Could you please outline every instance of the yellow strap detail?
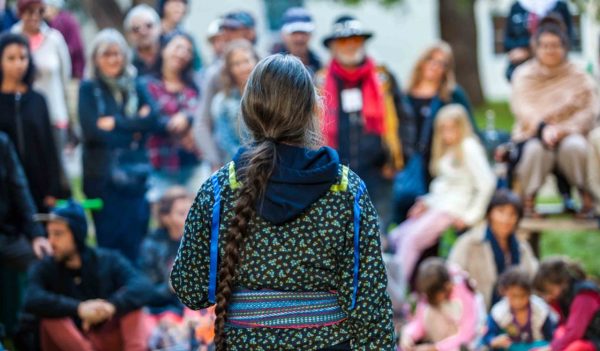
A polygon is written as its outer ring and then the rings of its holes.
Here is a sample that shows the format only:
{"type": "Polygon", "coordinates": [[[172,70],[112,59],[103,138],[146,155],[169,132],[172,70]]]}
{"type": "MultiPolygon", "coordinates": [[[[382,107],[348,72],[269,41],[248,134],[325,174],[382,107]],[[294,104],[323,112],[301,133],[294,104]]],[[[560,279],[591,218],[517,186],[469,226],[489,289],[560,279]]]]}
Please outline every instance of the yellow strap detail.
{"type": "Polygon", "coordinates": [[[231,189],[235,190],[241,186],[241,183],[239,183],[236,177],[235,163],[232,160],[229,164],[229,181],[231,189]]]}
{"type": "Polygon", "coordinates": [[[347,191],[348,185],[348,179],[349,169],[346,165],[342,166],[342,177],[340,183],[335,183],[337,184],[332,185],[330,190],[334,192],[343,192],[347,191]]]}

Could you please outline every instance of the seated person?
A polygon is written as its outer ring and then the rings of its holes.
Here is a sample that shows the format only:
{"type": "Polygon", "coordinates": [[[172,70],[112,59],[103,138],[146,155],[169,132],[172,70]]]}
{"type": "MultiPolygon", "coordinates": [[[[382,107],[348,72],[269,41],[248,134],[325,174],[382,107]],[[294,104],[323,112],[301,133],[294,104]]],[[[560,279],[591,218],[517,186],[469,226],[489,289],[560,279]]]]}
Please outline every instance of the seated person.
{"type": "Polygon", "coordinates": [[[532,294],[532,280],[529,273],[517,267],[512,267],[501,275],[498,282],[498,288],[504,298],[494,305],[489,315],[487,332],[482,340],[484,344],[494,350],[527,350],[546,345],[551,341],[556,323],[556,317],[544,300],[532,294]]]}
{"type": "Polygon", "coordinates": [[[409,212],[409,218],[389,234],[389,243],[395,250],[394,260],[401,267],[402,277],[393,278],[399,291],[406,290],[407,282],[410,278],[421,253],[436,242],[444,231],[452,227],[461,230],[474,225],[483,219],[486,207],[494,191],[496,183],[495,177],[487,160],[484,149],[474,134],[469,122],[467,111],[460,104],[450,104],[440,109],[435,121],[432,156],[430,166],[434,179],[430,186],[429,193],[420,198],[409,212]]]}
{"type": "Polygon", "coordinates": [[[533,38],[535,57],[517,68],[513,76],[510,103],[511,109],[515,117],[515,124],[511,137],[519,146],[520,153],[514,170],[524,198],[526,216],[534,215],[535,196],[545,181],[546,176],[556,169],[568,182],[580,192],[584,202],[579,215],[587,215],[591,209],[591,197],[586,190],[585,175],[588,144],[585,137],[593,127],[596,117],[600,111],[600,102],[595,81],[588,73],[568,60],[569,39],[559,23],[548,21],[540,26],[533,38]]]}
{"type": "Polygon", "coordinates": [[[190,323],[194,324],[195,337],[197,342],[202,345],[208,345],[213,342],[214,334],[212,330],[214,322],[214,310],[210,309],[198,311],[194,311],[187,308],[180,302],[173,290],[169,281],[169,275],[182,238],[185,222],[188,212],[192,205],[193,199],[184,187],[172,187],[167,189],[157,204],[158,228],[143,242],[139,258],[139,266],[153,284],[153,296],[148,304],[152,317],[152,333],[149,343],[150,349],[160,349],[190,344],[190,323]]]}
{"type": "Polygon", "coordinates": [[[563,257],[556,257],[543,260],[534,279],[534,286],[542,295],[547,302],[560,313],[560,321],[550,347],[551,351],[589,351],[600,350],[600,289],[596,283],[586,279],[586,274],[579,264],[563,257]]]}
{"type": "Polygon", "coordinates": [[[458,238],[451,250],[448,260],[460,266],[476,283],[478,291],[482,293],[488,309],[500,299],[495,286],[499,276],[507,269],[512,266],[518,266],[526,271],[533,277],[538,266],[538,262],[528,242],[517,237],[516,232],[518,224],[523,212],[521,201],[517,195],[505,189],[497,191],[490,202],[486,214],[487,222],[475,227],[458,238]]]}
{"type": "Polygon", "coordinates": [[[417,350],[422,351],[455,351],[474,345],[481,329],[484,310],[483,303],[468,282],[468,278],[465,274],[454,267],[449,267],[441,258],[427,258],[419,268],[417,275],[417,290],[421,296],[416,308],[415,316],[401,331],[401,346],[403,351],[417,350]]]}
{"type": "MultiPolygon", "coordinates": [[[[589,133],[588,140],[590,148],[588,155],[587,165],[588,177],[587,179],[588,187],[594,198],[596,205],[596,210],[595,212],[596,218],[600,219],[600,127],[597,127],[589,133]]],[[[600,227],[600,221],[599,222],[600,227]]]]}
{"type": "Polygon", "coordinates": [[[47,257],[33,266],[30,272],[29,284],[24,303],[24,310],[41,319],[40,328],[42,350],[146,350],[148,333],[141,308],[148,302],[151,286],[147,279],[140,275],[124,257],[113,251],[86,247],[87,224],[83,207],[70,200],[66,205],[56,207],[48,214],[38,215],[38,219],[46,222],[46,228],[53,253],[53,257],[47,257]]]}

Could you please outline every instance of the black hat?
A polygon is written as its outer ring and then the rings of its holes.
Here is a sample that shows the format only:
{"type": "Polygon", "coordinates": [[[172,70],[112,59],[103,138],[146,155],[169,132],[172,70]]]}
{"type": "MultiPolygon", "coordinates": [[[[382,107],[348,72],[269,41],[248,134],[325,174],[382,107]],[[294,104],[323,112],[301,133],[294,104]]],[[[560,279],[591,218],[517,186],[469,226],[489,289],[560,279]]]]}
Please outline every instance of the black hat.
{"type": "Polygon", "coordinates": [[[363,24],[359,20],[352,16],[346,15],[340,17],[333,23],[332,28],[332,33],[328,36],[323,39],[324,46],[329,47],[330,42],[336,39],[354,37],[362,37],[368,39],[372,37],[373,33],[368,31],[364,29],[363,24]]]}
{"type": "Polygon", "coordinates": [[[82,252],[85,248],[85,243],[87,235],[87,229],[88,229],[86,216],[83,207],[73,200],[68,200],[62,204],[58,205],[51,210],[50,213],[44,214],[36,214],[35,219],[42,222],[59,221],[65,222],[69,227],[72,233],[79,252],[82,252]]]}
{"type": "Polygon", "coordinates": [[[244,28],[254,28],[256,24],[254,17],[250,13],[246,11],[240,10],[242,11],[235,11],[228,13],[224,16],[221,24],[221,28],[241,29],[244,28]]]}

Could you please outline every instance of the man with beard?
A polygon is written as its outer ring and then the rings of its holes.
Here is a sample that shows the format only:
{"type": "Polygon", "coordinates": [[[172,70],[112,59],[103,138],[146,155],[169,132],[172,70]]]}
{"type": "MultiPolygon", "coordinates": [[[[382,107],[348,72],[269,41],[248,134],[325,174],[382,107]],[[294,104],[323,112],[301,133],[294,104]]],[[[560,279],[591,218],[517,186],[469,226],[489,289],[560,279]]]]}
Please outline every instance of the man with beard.
{"type": "MultiPolygon", "coordinates": [[[[367,56],[365,42],[374,35],[365,30],[361,22],[352,16],[342,16],[334,22],[331,34],[324,39],[323,43],[331,52],[332,60],[328,66],[317,74],[316,83],[320,86],[324,97],[323,132],[326,144],[338,150],[341,161],[357,173],[365,182],[383,223],[387,225],[390,217],[391,193],[391,180],[395,174],[403,165],[402,146],[400,140],[400,121],[404,124],[406,117],[402,103],[401,92],[394,76],[384,67],[376,65],[373,59],[367,56]]],[[[409,128],[402,128],[403,140],[408,141],[411,135],[409,128]]]]}
{"type": "Polygon", "coordinates": [[[45,221],[49,240],[54,254],[35,264],[30,271],[29,284],[24,304],[25,311],[34,315],[40,319],[40,336],[43,350],[146,350],[148,333],[141,308],[150,298],[151,285],[126,259],[115,252],[87,247],[85,243],[87,232],[87,223],[83,208],[72,200],[63,205],[55,208],[49,213],[37,215],[38,220],[45,221]]]}
{"type": "Polygon", "coordinates": [[[136,68],[140,77],[150,72],[155,64],[159,54],[160,48],[161,20],[157,12],[151,7],[145,4],[141,4],[131,9],[125,18],[124,23],[124,28],[128,39],[133,48],[133,64],[136,68]]]}
{"type": "Polygon", "coordinates": [[[312,37],[312,33],[315,29],[315,25],[309,12],[303,8],[299,7],[295,7],[287,10],[284,15],[282,21],[281,35],[282,43],[273,47],[273,53],[281,53],[294,55],[300,59],[311,73],[314,74],[321,69],[321,62],[317,55],[309,48],[309,43],[312,37]]]}

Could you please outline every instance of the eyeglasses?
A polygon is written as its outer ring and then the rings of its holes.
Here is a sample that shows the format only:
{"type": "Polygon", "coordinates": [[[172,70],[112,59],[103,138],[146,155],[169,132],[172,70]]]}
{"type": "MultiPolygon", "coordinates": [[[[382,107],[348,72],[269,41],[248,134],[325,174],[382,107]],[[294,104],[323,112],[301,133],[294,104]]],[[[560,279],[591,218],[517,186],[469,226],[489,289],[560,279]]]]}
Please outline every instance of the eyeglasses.
{"type": "Polygon", "coordinates": [[[538,46],[539,49],[545,51],[554,51],[561,50],[563,49],[563,45],[560,43],[540,43],[538,46]]]}
{"type": "Polygon", "coordinates": [[[447,68],[448,64],[449,63],[445,60],[441,60],[437,59],[429,58],[426,62],[441,68],[447,68]]]}
{"type": "Polygon", "coordinates": [[[144,28],[147,30],[149,30],[153,28],[154,27],[154,23],[150,22],[148,22],[146,23],[141,25],[137,25],[133,26],[132,27],[131,29],[133,33],[139,34],[142,30],[144,28]]]}

